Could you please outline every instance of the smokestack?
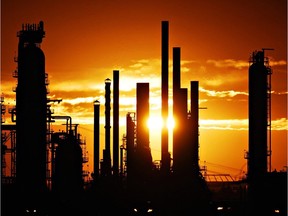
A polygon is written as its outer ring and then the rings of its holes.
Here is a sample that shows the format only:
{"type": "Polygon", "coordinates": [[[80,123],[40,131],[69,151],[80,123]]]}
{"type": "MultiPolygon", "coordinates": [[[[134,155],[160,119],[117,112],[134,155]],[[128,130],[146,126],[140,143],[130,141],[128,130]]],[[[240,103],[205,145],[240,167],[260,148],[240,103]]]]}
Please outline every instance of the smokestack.
{"type": "Polygon", "coordinates": [[[161,91],[162,97],[162,114],[163,124],[161,137],[162,145],[162,149],[161,153],[162,163],[161,168],[163,172],[163,173],[168,174],[170,169],[170,155],[168,151],[168,130],[167,126],[168,112],[168,85],[169,81],[168,78],[169,56],[169,22],[167,21],[162,21],[162,44],[161,48],[162,54],[162,63],[161,67],[162,71],[162,87],[161,91]]]}
{"type": "Polygon", "coordinates": [[[94,103],[94,179],[98,179],[99,175],[99,160],[100,142],[100,128],[99,130],[100,122],[100,103],[97,99],[94,103]]]}
{"type": "Polygon", "coordinates": [[[184,91],[180,91],[180,47],[173,47],[173,118],[175,123],[175,127],[173,129],[173,172],[178,171],[181,169],[181,162],[180,164],[179,160],[181,157],[181,152],[180,152],[182,147],[181,144],[181,139],[183,139],[183,137],[181,137],[181,129],[180,127],[183,122],[181,122],[181,118],[180,117],[181,113],[180,109],[182,104],[182,100],[180,100],[184,97],[185,99],[184,91]]]}
{"type": "Polygon", "coordinates": [[[133,179],[134,173],[135,169],[136,171],[134,159],[135,149],[135,126],[135,113],[127,113],[126,118],[126,142],[127,154],[126,158],[127,164],[127,179],[130,184],[130,180],[132,176],[133,179]]]}
{"type": "Polygon", "coordinates": [[[113,174],[114,176],[118,176],[119,162],[119,72],[118,70],[114,70],[113,73],[113,174]]]}
{"type": "Polygon", "coordinates": [[[197,81],[191,81],[190,84],[191,92],[190,98],[191,102],[190,107],[191,112],[190,115],[190,121],[191,129],[190,134],[191,132],[192,148],[192,169],[195,174],[199,173],[199,151],[198,153],[199,147],[199,102],[198,104],[199,98],[199,82],[197,81]]]}
{"type": "Polygon", "coordinates": [[[136,108],[136,112],[137,132],[137,148],[149,148],[149,129],[147,123],[148,123],[149,113],[149,83],[137,83],[136,89],[137,87],[137,93],[136,97],[137,97],[136,108]]]}
{"type": "Polygon", "coordinates": [[[110,96],[111,92],[110,88],[111,84],[111,81],[108,77],[105,81],[105,149],[103,152],[104,173],[104,175],[110,176],[111,174],[111,162],[110,143],[110,128],[111,130],[110,121],[110,109],[111,111],[110,102],[110,96]]]}
{"type": "Polygon", "coordinates": [[[191,148],[189,148],[189,137],[190,133],[187,133],[189,128],[187,118],[187,88],[181,88],[176,91],[176,95],[173,96],[173,104],[176,103],[175,109],[173,109],[173,116],[175,121],[175,125],[173,132],[173,174],[184,177],[183,176],[190,172],[191,165],[190,160],[191,162],[191,148]]]}
{"type": "Polygon", "coordinates": [[[173,96],[174,98],[174,93],[180,89],[181,85],[181,73],[180,75],[181,67],[181,48],[179,47],[173,47],[173,96]]]}
{"type": "Polygon", "coordinates": [[[136,107],[136,115],[137,129],[136,127],[137,134],[136,138],[137,140],[136,153],[134,162],[136,165],[138,172],[136,173],[136,177],[139,181],[143,182],[147,182],[151,179],[152,165],[152,159],[149,142],[149,129],[147,124],[149,117],[149,83],[137,83],[137,93],[136,98],[137,96],[136,107]]]}

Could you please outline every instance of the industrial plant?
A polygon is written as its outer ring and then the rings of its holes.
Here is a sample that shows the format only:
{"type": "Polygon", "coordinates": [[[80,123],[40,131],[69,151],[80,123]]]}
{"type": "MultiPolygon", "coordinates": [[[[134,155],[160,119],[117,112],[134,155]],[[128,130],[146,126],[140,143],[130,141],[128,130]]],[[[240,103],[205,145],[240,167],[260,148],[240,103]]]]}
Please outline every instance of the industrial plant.
{"type": "MultiPolygon", "coordinates": [[[[17,67],[12,76],[17,79],[16,94],[16,106],[6,111],[5,98],[1,99],[1,215],[52,215],[141,215],[172,216],[197,214],[206,216],[221,215],[272,215],[287,215],[287,172],[271,172],[271,79],[272,71],[265,53],[266,49],[253,52],[249,64],[249,149],[245,156],[247,160],[247,171],[246,178],[236,181],[210,181],[203,173],[199,163],[199,80],[190,80],[190,91],[186,88],[181,87],[181,47],[173,47],[172,57],[173,61],[172,81],[173,85],[173,117],[177,127],[173,128],[173,152],[168,151],[169,136],[168,127],[162,127],[161,140],[161,160],[159,165],[153,161],[150,146],[150,136],[147,121],[149,117],[149,96],[150,86],[149,82],[136,82],[136,109],[126,113],[126,134],[122,137],[119,133],[119,85],[121,81],[119,70],[113,70],[113,77],[103,81],[105,88],[105,147],[101,150],[100,139],[100,110],[102,106],[97,99],[90,105],[94,108],[93,147],[93,177],[88,179],[89,173],[84,168],[84,164],[89,162],[86,146],[86,142],[78,131],[78,124],[73,121],[73,116],[56,115],[50,105],[62,103],[62,99],[49,99],[48,76],[45,70],[45,55],[40,46],[45,35],[44,24],[41,20],[38,24],[23,24],[17,35],[19,39],[18,48],[18,56],[15,60],[17,67]],[[61,131],[53,131],[52,126],[53,122],[62,122],[65,129],[61,131]],[[5,123],[4,117],[7,111],[11,117],[11,124],[5,123]],[[113,110],[111,122],[111,94],[113,94],[113,110]],[[8,163],[10,167],[9,173],[5,168],[8,163]],[[118,142],[122,139],[122,145],[118,142]]],[[[169,21],[161,21],[161,116],[163,120],[168,119],[169,65],[169,21]]],[[[93,95],[96,99],[100,95],[93,95]]]]}

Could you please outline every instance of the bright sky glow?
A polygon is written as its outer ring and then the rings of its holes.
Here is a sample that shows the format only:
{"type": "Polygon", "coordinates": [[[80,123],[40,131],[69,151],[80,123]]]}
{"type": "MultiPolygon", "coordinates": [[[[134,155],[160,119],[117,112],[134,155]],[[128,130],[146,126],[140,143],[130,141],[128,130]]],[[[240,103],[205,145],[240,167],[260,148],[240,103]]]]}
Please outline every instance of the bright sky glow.
{"type": "MultiPolygon", "coordinates": [[[[149,82],[150,94],[150,118],[149,122],[151,150],[154,160],[159,160],[161,147],[161,128],[163,124],[161,116],[161,20],[169,20],[169,115],[171,116],[172,96],[173,47],[181,47],[181,87],[189,90],[191,81],[199,80],[199,106],[206,109],[199,109],[200,149],[200,160],[238,167],[245,166],[243,152],[248,146],[247,132],[248,128],[248,76],[249,58],[252,52],[267,47],[274,48],[274,51],[266,51],[272,71],[272,142],[272,168],[280,169],[287,164],[287,63],[287,0],[267,1],[260,0],[248,1],[193,1],[189,0],[167,2],[161,1],[128,1],[124,5],[122,1],[95,1],[85,0],[72,4],[67,0],[56,1],[42,0],[38,11],[30,5],[38,5],[36,0],[23,1],[9,0],[2,0],[1,29],[1,92],[5,98],[6,112],[6,123],[12,123],[8,112],[15,104],[15,93],[11,89],[17,85],[17,80],[12,77],[12,72],[18,67],[13,58],[17,55],[18,39],[16,35],[23,23],[37,23],[43,19],[46,34],[41,47],[45,54],[45,65],[49,80],[50,98],[55,99],[62,98],[62,103],[51,105],[56,115],[70,115],[75,123],[80,124],[81,132],[87,139],[87,148],[92,155],[93,149],[93,103],[97,98],[100,102],[101,144],[104,145],[105,78],[111,78],[111,118],[113,113],[113,70],[119,70],[120,80],[120,136],[119,141],[125,133],[126,117],[127,112],[136,112],[136,82],[149,82]],[[238,28],[231,28],[231,19],[234,25],[238,28]]],[[[172,124],[171,117],[167,120],[171,132],[172,124]]],[[[90,169],[92,169],[93,157],[90,157],[90,169]]],[[[190,93],[188,93],[188,108],[190,101],[190,93]]]]}

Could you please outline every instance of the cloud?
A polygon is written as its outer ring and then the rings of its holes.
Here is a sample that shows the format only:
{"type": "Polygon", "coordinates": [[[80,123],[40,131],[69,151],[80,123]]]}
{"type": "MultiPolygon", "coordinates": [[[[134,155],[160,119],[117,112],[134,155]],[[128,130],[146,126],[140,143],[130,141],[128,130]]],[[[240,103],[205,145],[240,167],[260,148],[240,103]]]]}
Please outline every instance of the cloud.
{"type": "Polygon", "coordinates": [[[83,92],[87,91],[92,92],[99,89],[104,88],[104,82],[103,80],[103,84],[101,84],[93,82],[93,80],[70,80],[66,81],[58,81],[49,85],[50,92],[53,93],[53,91],[71,92],[83,92]]]}
{"type": "MultiPolygon", "coordinates": [[[[113,68],[90,68],[78,74],[75,80],[71,78],[63,80],[59,80],[59,76],[55,82],[50,82],[50,88],[49,86],[51,92],[56,91],[70,92],[85,91],[97,91],[104,90],[104,80],[108,77],[112,80],[111,89],[113,85],[113,71],[116,67],[119,72],[119,77],[120,81],[119,85],[120,91],[124,92],[128,92],[136,89],[136,83],[143,82],[149,82],[150,89],[161,89],[161,60],[157,58],[153,59],[147,59],[131,60],[130,64],[121,66],[118,65],[113,68]],[[109,70],[111,75],[109,77],[109,70]],[[99,81],[101,78],[101,84],[99,81]]],[[[181,60],[181,72],[185,73],[190,71],[190,69],[187,65],[195,61],[181,60]]],[[[170,60],[169,71],[172,72],[172,67],[173,65],[172,60],[170,60]]]]}
{"type": "Polygon", "coordinates": [[[232,60],[228,61],[223,61],[209,60],[207,61],[194,61],[193,64],[187,65],[189,71],[185,73],[181,77],[183,85],[189,85],[190,80],[198,80],[201,85],[209,87],[210,86],[221,88],[226,88],[232,85],[234,89],[242,89],[246,88],[246,85],[248,77],[248,69],[243,67],[244,61],[235,62],[238,64],[237,68],[232,60]]]}
{"type": "MultiPolygon", "coordinates": [[[[249,63],[248,61],[238,60],[231,59],[217,60],[210,59],[206,61],[207,64],[211,64],[215,66],[215,67],[222,68],[234,68],[238,69],[247,68],[249,67],[249,63]]],[[[274,61],[276,60],[270,60],[269,63],[270,66],[283,66],[287,65],[287,62],[284,60],[274,61]]]]}
{"type": "Polygon", "coordinates": [[[230,59],[218,60],[214,60],[210,59],[206,61],[207,64],[211,64],[215,66],[216,67],[221,68],[225,68],[229,67],[238,69],[247,68],[249,67],[249,65],[248,61],[238,60],[230,59]]]}
{"type": "Polygon", "coordinates": [[[87,91],[91,92],[96,90],[100,91],[100,90],[104,91],[105,86],[104,82],[106,78],[110,78],[112,83],[111,84],[111,90],[113,86],[113,70],[119,70],[119,77],[120,81],[119,86],[120,90],[125,92],[130,91],[136,88],[136,82],[149,82],[151,88],[159,87],[161,81],[160,72],[160,59],[141,59],[139,60],[132,60],[129,65],[123,66],[117,66],[106,68],[89,68],[84,71],[84,70],[76,76],[63,79],[66,75],[63,76],[61,81],[59,76],[52,82],[50,82],[50,92],[59,91],[68,92],[87,91]]]}
{"type": "Polygon", "coordinates": [[[279,92],[271,91],[272,94],[279,95],[287,95],[288,93],[288,92],[284,92],[283,90],[283,92],[279,92]]]}
{"type": "Polygon", "coordinates": [[[93,104],[93,103],[95,100],[95,98],[93,97],[88,97],[84,98],[77,98],[69,99],[65,99],[61,100],[64,102],[62,103],[67,103],[73,105],[84,103],[88,103],[93,104]]]}
{"type": "Polygon", "coordinates": [[[272,66],[283,66],[287,65],[287,61],[283,60],[276,61],[272,60],[270,62],[269,60],[269,65],[272,66]]]}
{"type": "Polygon", "coordinates": [[[272,120],[271,126],[272,124],[272,130],[287,130],[288,132],[288,122],[287,118],[279,118],[281,119],[272,120]]]}
{"type": "Polygon", "coordinates": [[[247,130],[248,128],[248,120],[246,119],[227,119],[219,120],[211,119],[207,119],[205,120],[201,120],[199,121],[200,129],[204,129],[223,130],[247,130]]]}
{"type": "MultiPolygon", "coordinates": [[[[201,120],[200,118],[199,124],[200,129],[219,130],[248,130],[249,128],[248,119],[224,119],[220,120],[212,119],[207,119],[201,120]]],[[[288,130],[288,122],[287,118],[280,118],[282,119],[278,119],[272,120],[272,130],[288,130]]]]}
{"type": "Polygon", "coordinates": [[[234,97],[238,95],[243,95],[248,96],[248,93],[246,92],[242,92],[231,90],[220,91],[210,90],[205,89],[201,87],[200,86],[199,91],[204,93],[208,96],[215,97],[221,97],[219,98],[228,97],[234,97]]]}

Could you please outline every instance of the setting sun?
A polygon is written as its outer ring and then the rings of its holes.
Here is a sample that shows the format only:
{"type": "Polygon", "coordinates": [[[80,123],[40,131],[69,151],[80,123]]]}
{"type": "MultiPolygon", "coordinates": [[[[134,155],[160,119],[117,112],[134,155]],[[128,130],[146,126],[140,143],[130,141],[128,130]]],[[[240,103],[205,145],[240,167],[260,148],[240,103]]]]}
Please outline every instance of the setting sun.
{"type": "Polygon", "coordinates": [[[161,117],[159,116],[150,116],[147,123],[149,129],[152,130],[157,129],[161,129],[163,125],[163,121],[161,117]]]}
{"type": "MultiPolygon", "coordinates": [[[[148,119],[148,123],[147,123],[150,130],[159,129],[161,129],[163,127],[164,123],[163,119],[159,116],[153,116],[152,118],[152,116],[148,119]]],[[[173,129],[175,124],[174,121],[173,117],[171,116],[169,116],[167,120],[166,128],[167,127],[169,129],[173,129]]]]}

